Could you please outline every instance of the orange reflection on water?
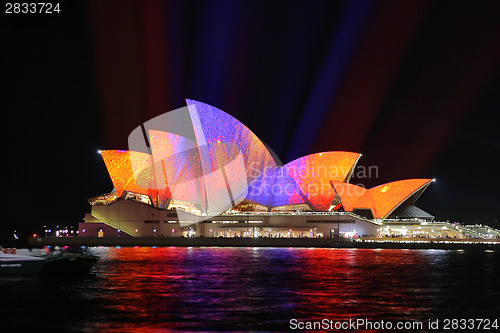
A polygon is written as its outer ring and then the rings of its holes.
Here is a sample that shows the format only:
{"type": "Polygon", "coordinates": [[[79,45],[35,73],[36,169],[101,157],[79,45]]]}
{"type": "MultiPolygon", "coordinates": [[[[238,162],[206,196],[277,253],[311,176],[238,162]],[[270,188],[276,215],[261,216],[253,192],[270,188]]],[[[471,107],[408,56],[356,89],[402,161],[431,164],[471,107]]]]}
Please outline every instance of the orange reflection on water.
{"type": "Polygon", "coordinates": [[[368,318],[408,317],[408,314],[425,309],[421,307],[421,297],[416,289],[414,277],[421,274],[426,262],[425,257],[421,256],[418,251],[398,250],[385,250],[381,251],[360,249],[314,249],[301,252],[301,261],[300,270],[302,282],[305,287],[299,292],[302,304],[309,304],[302,312],[305,318],[328,318],[333,319],[368,318]]]}

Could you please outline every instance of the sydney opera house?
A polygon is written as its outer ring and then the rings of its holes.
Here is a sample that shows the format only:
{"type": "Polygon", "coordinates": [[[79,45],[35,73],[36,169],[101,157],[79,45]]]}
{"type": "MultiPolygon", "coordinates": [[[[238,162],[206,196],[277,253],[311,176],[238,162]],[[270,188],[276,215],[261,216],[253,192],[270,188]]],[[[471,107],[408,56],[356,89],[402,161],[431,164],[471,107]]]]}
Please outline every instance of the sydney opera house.
{"type": "Polygon", "coordinates": [[[408,228],[425,232],[426,225],[432,225],[434,217],[415,206],[415,202],[431,183],[432,179],[407,179],[384,184],[369,189],[349,183],[361,154],[351,152],[333,151],[311,154],[282,165],[278,159],[254,133],[232,116],[212,106],[192,100],[187,100],[187,107],[172,111],[151,120],[136,128],[129,136],[129,150],[104,150],[100,152],[114,187],[112,192],[89,199],[91,210],[79,226],[79,237],[117,236],[198,237],[340,237],[374,236],[408,228]]]}

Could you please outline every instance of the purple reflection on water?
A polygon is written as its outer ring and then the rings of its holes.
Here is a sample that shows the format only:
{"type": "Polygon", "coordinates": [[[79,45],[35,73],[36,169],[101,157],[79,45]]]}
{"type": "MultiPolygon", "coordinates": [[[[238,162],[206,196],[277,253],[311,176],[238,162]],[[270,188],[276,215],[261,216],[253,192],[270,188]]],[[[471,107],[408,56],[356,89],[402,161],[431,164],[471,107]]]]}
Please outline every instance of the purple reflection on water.
{"type": "Polygon", "coordinates": [[[110,248],[98,267],[101,287],[108,292],[100,296],[104,308],[114,310],[114,315],[105,322],[96,325],[107,330],[137,328],[162,328],[188,330],[282,330],[289,328],[289,319],[329,319],[368,318],[390,320],[426,320],[457,309],[453,299],[463,303],[462,296],[468,297],[459,288],[451,289],[455,284],[450,273],[457,269],[461,254],[456,251],[378,250],[351,249],[206,248],[110,248]],[[131,314],[132,319],[123,321],[131,314]]]}

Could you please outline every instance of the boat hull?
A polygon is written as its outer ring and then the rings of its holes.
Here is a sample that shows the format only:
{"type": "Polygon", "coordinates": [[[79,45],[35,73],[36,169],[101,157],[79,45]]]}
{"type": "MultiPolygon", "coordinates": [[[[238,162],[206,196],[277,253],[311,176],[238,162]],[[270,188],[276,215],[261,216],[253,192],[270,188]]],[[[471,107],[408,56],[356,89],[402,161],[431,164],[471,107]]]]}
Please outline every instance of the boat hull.
{"type": "Polygon", "coordinates": [[[12,260],[6,261],[0,261],[0,275],[35,275],[40,273],[42,268],[45,263],[45,260],[37,261],[21,261],[23,260],[16,261],[12,260]]]}
{"type": "Polygon", "coordinates": [[[91,269],[97,261],[98,257],[92,255],[82,254],[71,254],[39,256],[21,256],[9,254],[3,254],[0,258],[0,275],[76,275],[89,274],[91,269]]]}
{"type": "Polygon", "coordinates": [[[99,257],[87,255],[64,255],[64,256],[49,258],[45,264],[42,267],[39,274],[44,275],[78,275],[89,274],[91,269],[97,261],[99,257]]]}

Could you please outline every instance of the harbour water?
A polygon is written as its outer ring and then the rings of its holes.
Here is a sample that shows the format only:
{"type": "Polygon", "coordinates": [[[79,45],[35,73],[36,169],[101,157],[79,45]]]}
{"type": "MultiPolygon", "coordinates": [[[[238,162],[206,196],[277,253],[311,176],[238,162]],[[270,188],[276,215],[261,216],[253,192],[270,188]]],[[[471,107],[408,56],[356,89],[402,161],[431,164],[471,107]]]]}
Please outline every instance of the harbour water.
{"type": "Polygon", "coordinates": [[[0,277],[0,296],[1,300],[0,323],[2,332],[138,332],[203,331],[290,331],[290,320],[305,321],[364,319],[375,321],[396,322],[408,321],[425,323],[422,331],[428,331],[427,322],[439,319],[442,326],[445,319],[500,318],[500,250],[473,250],[329,249],[287,248],[219,248],[143,247],[119,248],[102,247],[89,249],[101,258],[89,277],[0,277]]]}

